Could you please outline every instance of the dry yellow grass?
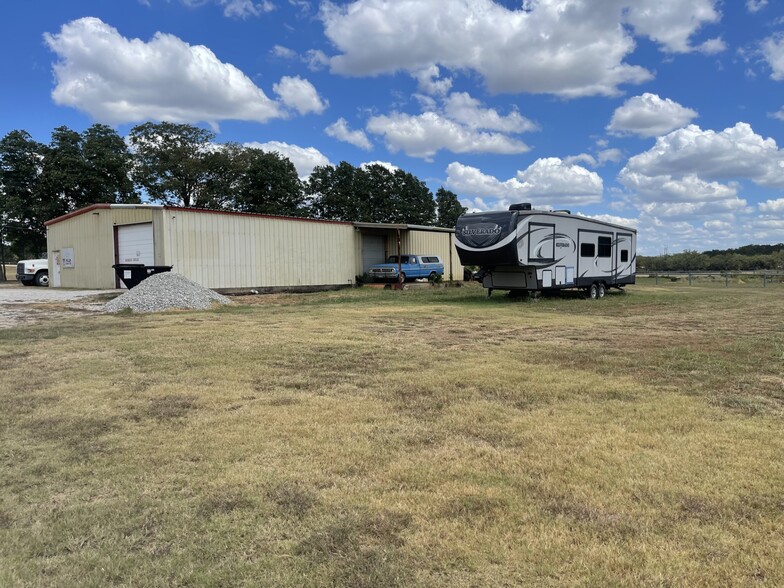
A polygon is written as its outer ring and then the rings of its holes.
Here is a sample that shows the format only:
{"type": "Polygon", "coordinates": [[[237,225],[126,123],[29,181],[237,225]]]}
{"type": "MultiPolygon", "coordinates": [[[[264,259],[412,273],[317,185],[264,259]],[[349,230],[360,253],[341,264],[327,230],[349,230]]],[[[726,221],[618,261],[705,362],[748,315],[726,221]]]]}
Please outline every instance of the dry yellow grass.
{"type": "Polygon", "coordinates": [[[719,288],[673,284],[666,287],[638,286],[598,302],[569,298],[537,301],[485,300],[479,287],[411,292],[360,291],[238,299],[230,310],[143,316],[87,316],[0,333],[0,361],[5,373],[0,403],[0,585],[241,586],[743,586],[784,584],[784,471],[784,345],[781,288],[719,288]]]}

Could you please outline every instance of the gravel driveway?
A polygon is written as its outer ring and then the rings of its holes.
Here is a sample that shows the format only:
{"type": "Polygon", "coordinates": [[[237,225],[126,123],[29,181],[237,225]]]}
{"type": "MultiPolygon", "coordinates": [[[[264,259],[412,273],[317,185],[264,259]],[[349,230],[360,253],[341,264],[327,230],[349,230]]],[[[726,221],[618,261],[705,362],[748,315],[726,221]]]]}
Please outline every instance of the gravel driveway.
{"type": "Polygon", "coordinates": [[[101,302],[94,299],[97,295],[104,295],[122,292],[111,290],[74,290],[32,287],[27,287],[15,282],[0,283],[0,329],[44,320],[56,317],[72,316],[74,312],[100,312],[108,299],[102,296],[101,302]]]}

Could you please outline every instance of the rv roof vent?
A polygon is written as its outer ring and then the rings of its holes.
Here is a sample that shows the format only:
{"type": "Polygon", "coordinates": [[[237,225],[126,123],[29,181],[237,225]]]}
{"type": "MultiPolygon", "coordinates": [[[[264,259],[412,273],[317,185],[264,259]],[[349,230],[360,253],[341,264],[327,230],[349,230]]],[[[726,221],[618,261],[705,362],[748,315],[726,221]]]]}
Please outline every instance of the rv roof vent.
{"type": "Polygon", "coordinates": [[[509,210],[512,211],[528,211],[532,210],[532,206],[531,203],[516,203],[518,204],[513,204],[509,206],[509,210]]]}
{"type": "Polygon", "coordinates": [[[561,209],[559,210],[554,210],[551,212],[558,213],[563,213],[569,215],[571,214],[571,211],[566,209],[561,209]]]}

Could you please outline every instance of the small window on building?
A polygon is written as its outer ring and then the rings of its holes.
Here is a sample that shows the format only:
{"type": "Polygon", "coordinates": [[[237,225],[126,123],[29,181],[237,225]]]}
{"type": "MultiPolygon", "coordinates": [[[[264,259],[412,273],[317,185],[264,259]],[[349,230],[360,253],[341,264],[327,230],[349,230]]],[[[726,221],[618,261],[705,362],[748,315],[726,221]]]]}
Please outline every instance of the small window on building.
{"type": "Polygon", "coordinates": [[[598,257],[603,258],[608,258],[612,257],[612,241],[610,237],[598,237],[598,257]]]}
{"type": "Polygon", "coordinates": [[[629,261],[628,260],[629,256],[629,251],[624,249],[620,251],[620,261],[624,263],[629,261]]]}
{"type": "Polygon", "coordinates": [[[595,245],[592,243],[581,243],[580,249],[580,253],[581,257],[595,257],[595,245]]]}

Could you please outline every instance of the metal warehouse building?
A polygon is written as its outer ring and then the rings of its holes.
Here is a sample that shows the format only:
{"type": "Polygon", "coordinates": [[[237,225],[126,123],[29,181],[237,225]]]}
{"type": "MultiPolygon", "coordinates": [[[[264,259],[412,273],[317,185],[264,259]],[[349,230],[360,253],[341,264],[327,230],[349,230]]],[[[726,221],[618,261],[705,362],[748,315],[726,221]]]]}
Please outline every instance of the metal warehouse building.
{"type": "Polygon", "coordinates": [[[453,229],[407,225],[341,222],[153,205],[96,204],[46,222],[50,287],[113,289],[121,286],[112,265],[120,263],[140,263],[145,265],[172,266],[174,271],[206,287],[218,289],[250,288],[261,290],[349,286],[372,265],[400,252],[439,255],[445,263],[445,279],[462,279],[463,270],[455,249],[453,229]]]}

